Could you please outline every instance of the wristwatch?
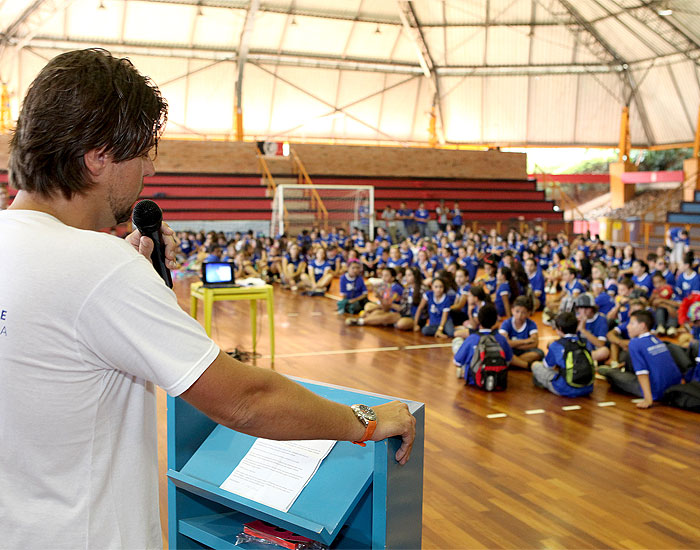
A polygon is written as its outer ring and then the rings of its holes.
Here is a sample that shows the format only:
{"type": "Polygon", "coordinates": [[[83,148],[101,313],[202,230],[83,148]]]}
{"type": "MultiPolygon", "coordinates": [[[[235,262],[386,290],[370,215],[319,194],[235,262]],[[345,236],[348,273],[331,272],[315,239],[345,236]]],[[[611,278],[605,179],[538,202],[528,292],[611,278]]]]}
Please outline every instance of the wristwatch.
{"type": "Polygon", "coordinates": [[[375,430],[377,422],[377,416],[373,409],[361,404],[351,405],[351,408],[358,419],[366,428],[365,432],[359,441],[352,442],[361,446],[366,446],[365,441],[370,440],[375,430]]]}

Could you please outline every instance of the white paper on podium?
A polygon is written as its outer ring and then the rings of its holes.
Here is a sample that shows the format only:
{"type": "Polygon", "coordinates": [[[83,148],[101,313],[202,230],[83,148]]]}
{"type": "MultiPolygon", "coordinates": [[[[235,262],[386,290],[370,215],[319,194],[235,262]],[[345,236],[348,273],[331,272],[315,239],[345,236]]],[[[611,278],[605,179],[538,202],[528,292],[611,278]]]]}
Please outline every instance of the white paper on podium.
{"type": "Polygon", "coordinates": [[[226,480],[221,484],[220,488],[251,500],[282,511],[287,512],[337,441],[332,440],[276,441],[259,438],[226,480]]]}

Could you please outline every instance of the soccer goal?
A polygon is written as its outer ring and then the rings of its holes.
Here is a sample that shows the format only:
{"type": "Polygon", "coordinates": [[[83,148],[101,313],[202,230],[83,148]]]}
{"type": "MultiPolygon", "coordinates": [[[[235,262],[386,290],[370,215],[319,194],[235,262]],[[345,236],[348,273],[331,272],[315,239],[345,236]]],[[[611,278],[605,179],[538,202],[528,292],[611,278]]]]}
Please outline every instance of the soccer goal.
{"type": "Polygon", "coordinates": [[[281,184],[276,187],[275,191],[271,221],[271,236],[284,234],[295,235],[305,229],[316,227],[327,231],[336,227],[342,227],[348,230],[354,227],[364,229],[369,238],[374,238],[374,187],[370,185],[335,185],[313,184],[281,184]]]}

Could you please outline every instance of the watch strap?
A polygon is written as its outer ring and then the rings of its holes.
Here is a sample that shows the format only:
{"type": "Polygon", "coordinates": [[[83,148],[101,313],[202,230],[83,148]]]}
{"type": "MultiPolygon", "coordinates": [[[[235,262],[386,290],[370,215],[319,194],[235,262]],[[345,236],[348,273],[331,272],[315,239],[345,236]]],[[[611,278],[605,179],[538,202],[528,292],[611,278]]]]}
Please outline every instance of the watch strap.
{"type": "Polygon", "coordinates": [[[376,420],[369,420],[366,427],[365,432],[360,440],[352,442],[365,448],[366,444],[363,442],[370,440],[376,428],[377,422],[376,420]]]}

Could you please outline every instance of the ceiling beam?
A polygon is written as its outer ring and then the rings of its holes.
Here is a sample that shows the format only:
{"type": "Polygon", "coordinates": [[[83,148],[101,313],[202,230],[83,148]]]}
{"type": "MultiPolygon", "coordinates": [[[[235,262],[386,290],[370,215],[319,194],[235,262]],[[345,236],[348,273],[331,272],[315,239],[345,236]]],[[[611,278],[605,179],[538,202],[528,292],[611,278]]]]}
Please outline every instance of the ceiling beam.
{"type": "MultiPolygon", "coordinates": [[[[375,24],[400,26],[401,22],[398,18],[389,16],[353,15],[343,11],[321,10],[299,7],[290,8],[282,5],[267,5],[260,6],[260,12],[276,13],[287,15],[292,15],[351,22],[361,22],[375,24]]],[[[174,0],[140,0],[146,2],[179,5],[200,5],[213,8],[246,10],[247,2],[240,0],[231,1],[219,0],[174,0]]],[[[457,22],[453,23],[441,21],[421,24],[423,28],[442,27],[455,27],[474,28],[489,26],[481,22],[457,22]]],[[[529,21],[510,20],[500,22],[495,26],[529,26],[529,21]]],[[[555,22],[544,22],[537,24],[544,26],[557,26],[555,22]]],[[[333,2],[328,2],[327,6],[332,6],[333,2]]]]}
{"type": "MultiPolygon", "coordinates": [[[[237,76],[235,88],[235,102],[236,116],[238,121],[242,121],[242,96],[244,69],[248,58],[250,42],[254,29],[256,16],[260,5],[260,0],[250,0],[240,37],[239,44],[237,62],[237,76]]],[[[238,122],[237,128],[241,127],[242,134],[242,123],[238,122]]],[[[237,137],[242,140],[242,135],[237,137]]]]}
{"type": "MultiPolygon", "coordinates": [[[[206,48],[197,46],[191,47],[180,44],[159,44],[131,41],[123,42],[106,40],[70,39],[66,40],[60,37],[41,36],[33,38],[30,45],[36,48],[53,49],[62,51],[99,46],[110,50],[113,54],[126,55],[138,55],[214,61],[237,61],[238,50],[229,48],[206,48]]],[[[248,61],[264,64],[272,64],[340,70],[393,73],[411,75],[425,74],[418,63],[413,64],[357,58],[282,52],[278,53],[260,50],[248,51],[248,61]]],[[[560,64],[482,66],[478,65],[469,65],[445,67],[435,67],[434,72],[439,76],[502,76],[527,75],[601,73],[622,72],[622,66],[592,63],[564,63],[560,64]]]]}
{"type": "Polygon", "coordinates": [[[445,129],[439,79],[435,71],[436,65],[432,56],[420,23],[413,7],[412,2],[405,0],[396,0],[399,8],[399,13],[404,29],[416,48],[419,62],[426,78],[430,80],[432,84],[434,95],[432,108],[437,108],[440,125],[440,130],[438,138],[441,144],[445,143],[444,129],[445,129]]]}

